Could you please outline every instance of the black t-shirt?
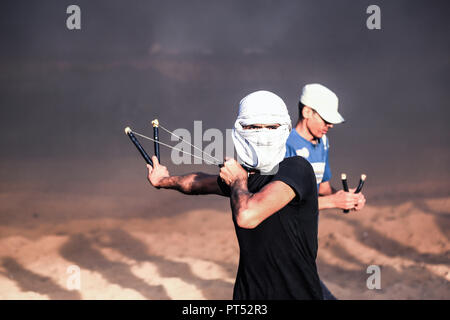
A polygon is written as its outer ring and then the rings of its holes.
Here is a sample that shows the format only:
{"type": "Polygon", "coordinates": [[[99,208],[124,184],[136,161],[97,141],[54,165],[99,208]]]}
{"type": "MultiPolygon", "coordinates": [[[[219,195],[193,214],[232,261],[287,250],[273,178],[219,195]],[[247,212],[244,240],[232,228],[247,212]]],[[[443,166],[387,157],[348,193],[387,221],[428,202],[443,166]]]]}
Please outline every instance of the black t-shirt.
{"type": "MultiPolygon", "coordinates": [[[[322,299],[322,292],[316,266],[318,222],[318,204],[316,178],[310,162],[301,157],[297,156],[284,159],[279,165],[279,171],[274,175],[250,174],[248,181],[248,188],[250,193],[256,193],[267,184],[273,181],[282,181],[291,187],[296,193],[296,197],[283,208],[266,219],[253,229],[245,229],[238,226],[235,219],[233,219],[240,249],[240,258],[236,281],[234,288],[233,299],[239,300],[248,299],[322,299]]],[[[218,184],[225,195],[230,196],[230,188],[218,177],[218,184]]]]}

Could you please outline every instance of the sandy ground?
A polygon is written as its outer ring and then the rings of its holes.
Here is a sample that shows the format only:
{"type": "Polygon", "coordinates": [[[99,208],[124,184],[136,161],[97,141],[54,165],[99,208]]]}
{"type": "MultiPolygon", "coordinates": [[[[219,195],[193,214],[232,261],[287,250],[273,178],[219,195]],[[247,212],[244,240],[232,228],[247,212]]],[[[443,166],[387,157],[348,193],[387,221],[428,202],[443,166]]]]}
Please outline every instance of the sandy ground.
{"type": "MultiPolygon", "coordinates": [[[[134,193],[94,195],[44,191],[25,192],[12,188],[0,192],[0,299],[231,299],[239,252],[228,207],[228,200],[220,197],[189,197],[168,191],[150,191],[147,198],[134,193]],[[70,290],[73,278],[69,268],[74,264],[80,269],[80,290],[70,290]]],[[[450,299],[450,197],[440,197],[419,200],[407,200],[385,205],[367,205],[363,212],[346,215],[334,210],[321,212],[319,236],[318,268],[322,279],[339,299],[450,299]],[[368,290],[366,283],[369,275],[366,270],[371,264],[381,267],[381,289],[368,290]]]]}

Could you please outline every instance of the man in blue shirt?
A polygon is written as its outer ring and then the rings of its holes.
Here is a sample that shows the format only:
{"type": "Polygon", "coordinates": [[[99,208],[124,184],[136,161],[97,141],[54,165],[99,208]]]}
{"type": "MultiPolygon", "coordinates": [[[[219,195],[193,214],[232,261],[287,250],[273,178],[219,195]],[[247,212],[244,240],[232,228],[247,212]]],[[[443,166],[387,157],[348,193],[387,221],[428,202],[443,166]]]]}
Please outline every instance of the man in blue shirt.
{"type": "MultiPolygon", "coordinates": [[[[365,204],[365,198],[362,193],[356,194],[353,193],[355,189],[351,189],[350,192],[338,191],[333,188],[330,183],[331,176],[331,172],[328,159],[329,146],[329,142],[326,135],[328,131],[335,124],[344,122],[343,118],[338,112],[338,99],[335,93],[322,85],[318,84],[308,84],[303,87],[299,103],[299,119],[296,125],[292,130],[287,141],[285,157],[301,156],[310,162],[314,170],[316,176],[319,205],[319,209],[335,208],[361,210],[365,204]]],[[[324,293],[324,298],[333,299],[334,297],[322,283],[322,289],[324,293]]]]}

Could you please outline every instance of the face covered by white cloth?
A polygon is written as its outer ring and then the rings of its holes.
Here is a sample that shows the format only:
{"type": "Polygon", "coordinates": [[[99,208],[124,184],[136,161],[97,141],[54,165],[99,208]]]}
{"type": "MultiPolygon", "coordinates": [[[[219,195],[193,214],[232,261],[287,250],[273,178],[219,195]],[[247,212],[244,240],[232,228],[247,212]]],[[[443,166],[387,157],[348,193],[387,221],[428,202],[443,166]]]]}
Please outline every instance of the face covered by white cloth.
{"type": "Polygon", "coordinates": [[[232,132],[232,136],[235,148],[239,158],[248,167],[259,170],[263,174],[275,174],[278,168],[278,164],[284,159],[286,149],[285,145],[291,129],[291,120],[286,106],[284,102],[280,97],[273,93],[268,91],[258,91],[250,94],[241,100],[239,107],[239,113],[232,132]],[[272,125],[279,124],[279,127],[275,129],[264,128],[258,129],[244,129],[243,126],[252,125],[256,124],[267,125],[272,125]]]}

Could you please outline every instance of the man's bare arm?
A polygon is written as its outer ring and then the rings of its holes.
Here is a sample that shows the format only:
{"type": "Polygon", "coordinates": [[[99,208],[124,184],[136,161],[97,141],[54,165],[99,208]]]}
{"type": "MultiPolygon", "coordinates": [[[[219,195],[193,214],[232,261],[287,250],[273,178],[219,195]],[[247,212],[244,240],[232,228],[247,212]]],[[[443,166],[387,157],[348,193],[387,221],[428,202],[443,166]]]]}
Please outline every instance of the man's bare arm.
{"type": "Polygon", "coordinates": [[[231,192],[230,199],[232,211],[237,223],[240,227],[249,229],[254,228],[267,218],[285,206],[295,197],[295,193],[292,188],[283,182],[279,181],[272,182],[263,187],[259,192],[253,194],[248,191],[247,182],[247,174],[243,168],[233,159],[225,162],[224,166],[221,170],[220,177],[231,187],[231,192]]]}
{"type": "Polygon", "coordinates": [[[147,165],[148,171],[148,181],[155,187],[176,190],[185,194],[193,195],[212,194],[224,195],[221,190],[217,182],[218,175],[212,175],[200,172],[196,173],[193,173],[181,176],[170,176],[167,168],[159,163],[157,158],[152,156],[153,166],[147,165]]]}
{"type": "Polygon", "coordinates": [[[214,194],[223,195],[218,185],[217,181],[218,175],[211,175],[200,172],[179,176],[172,176],[162,179],[162,180],[159,186],[160,188],[173,189],[181,192],[185,194],[193,195],[210,194],[214,194]]]}
{"type": "Polygon", "coordinates": [[[262,222],[273,214],[281,209],[285,206],[295,197],[295,193],[292,188],[283,182],[279,181],[275,181],[268,184],[258,192],[254,194],[247,191],[246,181],[240,181],[231,186],[231,204],[233,215],[235,216],[237,224],[241,227],[251,229],[256,227],[262,222]]]}

